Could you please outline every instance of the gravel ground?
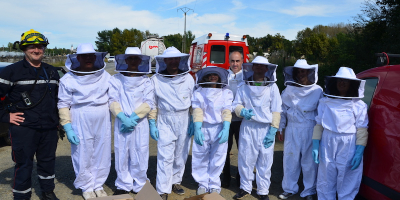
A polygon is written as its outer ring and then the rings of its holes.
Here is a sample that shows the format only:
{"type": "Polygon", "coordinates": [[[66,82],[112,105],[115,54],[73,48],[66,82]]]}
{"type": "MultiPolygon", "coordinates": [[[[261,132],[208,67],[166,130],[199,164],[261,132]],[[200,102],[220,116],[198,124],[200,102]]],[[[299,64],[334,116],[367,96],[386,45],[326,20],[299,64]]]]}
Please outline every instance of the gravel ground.
{"type": "MultiPolygon", "coordinates": [[[[81,191],[74,188],[73,183],[75,176],[70,155],[70,144],[65,137],[64,140],[59,140],[56,155],[56,165],[55,194],[62,200],[82,200],[81,191]]],[[[0,169],[0,199],[5,200],[12,200],[12,192],[13,172],[14,164],[11,158],[11,147],[4,144],[0,144],[0,158],[1,162],[0,169]]],[[[272,168],[272,173],[270,191],[269,196],[271,200],[276,200],[278,195],[282,192],[281,183],[283,175],[282,163],[283,153],[283,142],[276,142],[275,146],[274,161],[272,168]]],[[[169,200],[181,200],[196,195],[197,184],[191,176],[191,153],[187,162],[182,185],[185,190],[186,194],[181,196],[173,193],[169,195],[169,200]]],[[[156,156],[157,154],[156,141],[150,138],[150,155],[149,162],[148,177],[154,187],[156,180],[156,156]]],[[[114,184],[116,177],[116,172],[114,166],[114,152],[112,149],[112,164],[110,174],[104,186],[106,192],[111,195],[116,188],[114,184]]],[[[32,177],[32,200],[39,200],[41,196],[40,187],[37,180],[36,165],[34,165],[32,177]]],[[[239,189],[236,185],[236,180],[233,175],[230,188],[226,189],[222,188],[221,195],[227,199],[231,199],[239,189]]],[[[237,171],[237,149],[234,144],[231,153],[231,174],[235,175],[237,171]]],[[[247,200],[257,199],[256,186],[254,181],[252,195],[245,198],[247,200]]],[[[113,62],[107,65],[106,70],[114,75],[113,62]]],[[[301,199],[298,194],[289,199],[296,200],[301,199]]],[[[300,180],[300,190],[304,189],[300,180]]],[[[136,195],[131,193],[132,197],[136,195]]]]}

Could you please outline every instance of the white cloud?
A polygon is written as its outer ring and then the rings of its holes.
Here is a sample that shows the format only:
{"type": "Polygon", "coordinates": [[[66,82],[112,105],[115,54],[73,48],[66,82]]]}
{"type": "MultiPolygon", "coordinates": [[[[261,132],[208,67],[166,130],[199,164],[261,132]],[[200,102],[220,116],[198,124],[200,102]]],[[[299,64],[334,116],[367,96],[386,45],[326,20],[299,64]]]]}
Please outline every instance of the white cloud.
{"type": "Polygon", "coordinates": [[[197,0],[177,0],[176,2],[176,6],[172,8],[169,9],[173,9],[178,8],[180,7],[191,3],[191,2],[195,2],[197,0]]]}
{"type": "Polygon", "coordinates": [[[244,5],[241,1],[237,0],[233,0],[232,3],[234,6],[231,10],[232,11],[237,10],[241,10],[246,8],[248,7],[244,5]]]}
{"type": "MultiPolygon", "coordinates": [[[[19,11],[19,15],[15,15],[15,9],[6,9],[0,13],[0,33],[2,33],[1,41],[5,43],[18,40],[21,33],[26,31],[32,28],[43,33],[49,40],[51,49],[55,46],[69,48],[72,44],[76,47],[79,43],[86,42],[90,42],[93,44],[96,39],[98,31],[106,30],[110,30],[116,27],[120,29],[126,29],[135,28],[143,31],[148,30],[153,33],[157,33],[161,36],[170,34],[183,33],[183,17],[175,17],[163,18],[157,13],[145,10],[131,10],[131,7],[114,4],[108,2],[104,0],[72,0],[68,1],[60,0],[34,2],[25,0],[19,1],[5,1],[5,7],[12,8],[18,7],[19,11]]],[[[218,13],[201,15],[194,13],[187,16],[187,30],[201,30],[193,32],[196,34],[205,34],[210,31],[225,32],[222,25],[232,23],[236,19],[234,15],[229,15],[218,13]]]]}
{"type": "Polygon", "coordinates": [[[327,16],[328,14],[337,12],[337,9],[331,6],[327,5],[309,5],[307,6],[296,6],[289,9],[281,9],[278,11],[285,14],[292,15],[297,17],[306,16],[327,16]]]}

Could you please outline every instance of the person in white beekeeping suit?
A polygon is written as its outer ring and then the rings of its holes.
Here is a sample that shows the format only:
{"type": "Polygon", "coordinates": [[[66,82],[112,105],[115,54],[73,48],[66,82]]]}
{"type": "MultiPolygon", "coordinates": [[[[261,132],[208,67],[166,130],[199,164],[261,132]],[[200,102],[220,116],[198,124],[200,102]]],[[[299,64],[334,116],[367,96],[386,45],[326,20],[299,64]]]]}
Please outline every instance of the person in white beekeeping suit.
{"type": "Polygon", "coordinates": [[[228,146],[229,130],[232,117],[232,108],[233,94],[231,90],[226,87],[228,84],[228,71],[218,67],[210,66],[200,70],[196,73],[197,87],[193,94],[192,101],[194,128],[194,137],[195,143],[192,148],[192,175],[194,179],[199,185],[197,195],[203,194],[208,192],[211,193],[215,192],[220,194],[221,186],[220,175],[224,167],[228,146]]]}
{"type": "Polygon", "coordinates": [[[115,182],[116,190],[113,195],[127,194],[131,191],[138,193],[142,188],[148,179],[147,174],[149,155],[149,128],[147,116],[151,109],[154,108],[154,88],[149,77],[146,75],[151,73],[151,67],[150,56],[142,55],[139,47],[128,47],[124,54],[115,55],[116,65],[116,71],[120,73],[113,75],[110,81],[112,87],[110,89],[110,95],[114,101],[110,105],[110,110],[117,118],[114,123],[114,139],[115,167],[117,174],[117,178],[115,182]],[[133,126],[128,127],[129,121],[133,122],[133,126]],[[124,120],[129,120],[126,124],[124,120]]]}
{"type": "Polygon", "coordinates": [[[353,200],[357,194],[361,183],[363,167],[363,154],[368,138],[368,122],[367,105],[360,99],[364,97],[364,92],[365,80],[357,79],[353,69],[346,67],[341,67],[335,76],[329,76],[325,78],[325,86],[324,95],[326,96],[319,101],[318,110],[318,114],[316,118],[316,123],[313,134],[313,146],[312,155],[315,162],[319,163],[317,179],[317,194],[319,200],[327,200],[336,199],[336,193],[339,200],[353,200]]]}
{"type": "Polygon", "coordinates": [[[252,190],[252,182],[254,179],[253,169],[256,168],[256,173],[257,193],[262,200],[268,200],[269,187],[270,185],[271,168],[273,161],[273,157],[275,138],[276,133],[279,127],[281,107],[282,103],[279,90],[276,84],[276,71],[277,65],[269,63],[267,58],[259,56],[250,63],[243,63],[243,78],[245,82],[240,83],[233,105],[236,115],[244,117],[240,129],[239,140],[238,167],[240,175],[240,191],[232,198],[237,199],[241,199],[250,194],[252,190]]]}
{"type": "Polygon", "coordinates": [[[149,115],[150,136],[157,141],[158,154],[157,155],[157,166],[156,189],[163,200],[167,199],[172,190],[179,195],[183,195],[184,191],[180,184],[181,183],[190,147],[190,137],[192,130],[189,130],[190,118],[189,108],[191,107],[191,100],[194,87],[194,78],[188,73],[190,69],[188,63],[189,55],[182,53],[174,47],[169,47],[162,54],[155,57],[156,61],[156,74],[151,77],[154,86],[156,106],[156,109],[152,109],[149,115]]]}
{"type": "Polygon", "coordinates": [[[284,147],[283,166],[284,174],[282,183],[283,193],[279,195],[279,199],[286,199],[298,192],[299,188],[297,183],[302,169],[303,173],[303,179],[304,189],[301,193],[300,196],[308,200],[312,200],[315,193],[316,195],[316,188],[317,166],[309,155],[312,153],[312,139],[313,129],[315,125],[315,118],[317,114],[317,108],[319,99],[323,97],[323,92],[321,87],[316,84],[318,80],[318,64],[312,65],[308,65],[306,60],[300,58],[293,66],[285,67],[284,72],[286,89],[282,93],[282,108],[281,119],[278,134],[280,140],[284,142],[284,147]]]}
{"type": "Polygon", "coordinates": [[[104,70],[106,65],[104,59],[107,53],[105,52],[96,52],[91,44],[87,43],[83,43],[78,46],[77,53],[68,55],[65,66],[69,69],[68,73],[64,75],[60,81],[58,99],[59,97],[58,108],[59,108],[60,122],[66,131],[67,137],[71,144],[71,153],[72,161],[76,177],[74,184],[75,188],[82,190],[85,199],[107,196],[106,192],[103,189],[103,185],[108,177],[111,165],[111,123],[109,107],[109,81],[111,77],[109,73],[104,70]]]}

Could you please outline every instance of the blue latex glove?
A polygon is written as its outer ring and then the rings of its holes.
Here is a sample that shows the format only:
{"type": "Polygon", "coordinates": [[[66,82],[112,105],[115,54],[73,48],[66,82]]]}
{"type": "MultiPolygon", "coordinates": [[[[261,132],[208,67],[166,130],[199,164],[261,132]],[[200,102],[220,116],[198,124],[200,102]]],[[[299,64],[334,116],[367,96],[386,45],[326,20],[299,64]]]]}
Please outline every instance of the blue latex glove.
{"type": "Polygon", "coordinates": [[[79,138],[77,137],[72,128],[72,127],[71,123],[68,123],[63,126],[63,127],[67,135],[67,138],[71,144],[73,144],[78,145],[80,142],[79,138]]]}
{"type": "Polygon", "coordinates": [[[247,110],[249,109],[243,108],[241,111],[240,116],[244,117],[246,120],[250,120],[252,116],[255,116],[255,114],[253,114],[253,110],[251,109],[247,110]]]}
{"type": "Polygon", "coordinates": [[[120,132],[122,133],[126,133],[131,132],[134,130],[134,127],[130,128],[127,128],[123,123],[120,128],[120,132]]]}
{"type": "Polygon", "coordinates": [[[360,145],[356,145],[356,151],[353,158],[351,163],[352,167],[351,170],[354,170],[358,168],[361,162],[363,155],[363,151],[364,153],[365,146],[360,145]]]}
{"type": "Polygon", "coordinates": [[[314,139],[312,141],[312,155],[315,163],[318,164],[319,164],[318,153],[319,155],[319,150],[320,140],[314,139]]]}
{"type": "Polygon", "coordinates": [[[128,117],[122,112],[121,112],[117,114],[117,118],[121,120],[122,124],[120,128],[120,132],[125,133],[129,132],[129,130],[133,129],[137,124],[136,122],[132,120],[128,117]]]}
{"type": "Polygon", "coordinates": [[[227,142],[227,141],[229,137],[229,131],[231,122],[225,121],[223,123],[223,128],[221,132],[219,133],[218,137],[220,140],[219,139],[219,144],[221,144],[227,142]]]}
{"type": "Polygon", "coordinates": [[[270,126],[270,128],[267,134],[264,139],[263,143],[265,148],[269,148],[274,142],[275,136],[278,129],[274,127],[270,126]]]}
{"type": "Polygon", "coordinates": [[[140,119],[134,111],[130,116],[130,119],[135,123],[134,127],[135,126],[139,123],[138,122],[140,119]]]}
{"type": "Polygon", "coordinates": [[[156,124],[155,119],[150,119],[149,122],[150,131],[150,135],[154,140],[158,141],[159,136],[159,132],[156,126],[156,124]]]}
{"type": "Polygon", "coordinates": [[[204,136],[204,135],[202,131],[201,132],[202,122],[194,122],[194,139],[197,144],[201,146],[203,146],[204,136]]]}
{"type": "Polygon", "coordinates": [[[194,117],[190,116],[190,120],[188,130],[188,136],[190,137],[194,135],[194,127],[193,118],[194,117]]]}

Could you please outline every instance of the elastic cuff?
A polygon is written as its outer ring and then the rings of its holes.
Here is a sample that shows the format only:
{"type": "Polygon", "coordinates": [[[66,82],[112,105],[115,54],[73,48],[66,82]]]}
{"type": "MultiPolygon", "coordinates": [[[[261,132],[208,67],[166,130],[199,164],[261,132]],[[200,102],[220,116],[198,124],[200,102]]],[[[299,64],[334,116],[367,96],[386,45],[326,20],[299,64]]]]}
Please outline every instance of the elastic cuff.
{"type": "Polygon", "coordinates": [[[232,112],[228,109],[224,109],[222,112],[222,120],[224,121],[231,122],[232,118],[232,112]]]}
{"type": "Polygon", "coordinates": [[[237,105],[234,111],[235,111],[236,116],[242,118],[243,118],[240,114],[242,109],[245,107],[242,105],[237,105]]]}
{"type": "Polygon", "coordinates": [[[113,115],[116,116],[117,116],[118,113],[122,112],[122,110],[120,104],[117,102],[115,101],[110,104],[110,108],[109,108],[113,115]]]}
{"type": "Polygon", "coordinates": [[[157,109],[153,109],[149,112],[148,117],[148,119],[152,119],[156,120],[157,116],[157,109]]]}
{"type": "Polygon", "coordinates": [[[69,108],[65,107],[67,108],[60,108],[59,111],[60,124],[63,126],[66,124],[71,123],[70,111],[69,108]]]}
{"type": "Polygon", "coordinates": [[[195,108],[193,111],[193,122],[203,122],[204,115],[203,114],[203,110],[200,108],[195,108]]]}
{"type": "Polygon", "coordinates": [[[139,118],[143,118],[144,117],[149,113],[151,109],[149,105],[146,103],[142,103],[139,107],[134,110],[136,111],[134,111],[139,118]]]}
{"type": "Polygon", "coordinates": [[[280,122],[281,116],[280,112],[272,112],[272,121],[271,126],[278,129],[279,128],[279,124],[280,122]]]}
{"type": "Polygon", "coordinates": [[[319,124],[318,124],[314,126],[313,135],[312,139],[321,140],[323,131],[323,126],[319,124]]]}
{"type": "Polygon", "coordinates": [[[357,128],[356,139],[356,145],[360,145],[365,146],[367,145],[368,137],[368,132],[367,128],[357,128]]]}

